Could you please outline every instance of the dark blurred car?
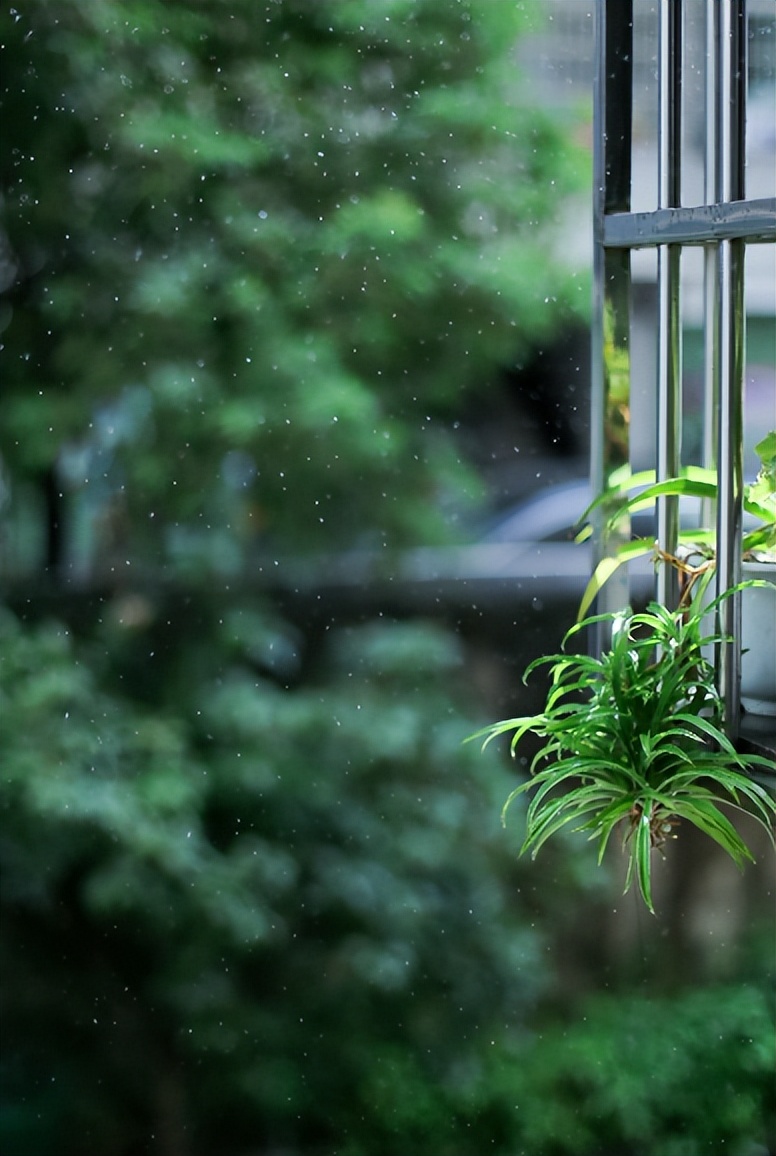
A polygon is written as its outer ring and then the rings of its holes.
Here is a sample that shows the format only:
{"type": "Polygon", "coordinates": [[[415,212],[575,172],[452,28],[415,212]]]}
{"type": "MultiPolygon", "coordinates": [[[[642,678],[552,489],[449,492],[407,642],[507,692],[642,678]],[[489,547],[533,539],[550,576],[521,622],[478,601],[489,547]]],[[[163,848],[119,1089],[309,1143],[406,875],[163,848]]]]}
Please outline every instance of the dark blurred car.
{"type": "MultiPolygon", "coordinates": [[[[494,518],[480,540],[485,543],[529,541],[548,542],[572,542],[580,528],[582,518],[593,499],[593,490],[587,478],[574,480],[549,486],[534,493],[528,498],[494,518]]],[[[653,538],[656,532],[656,517],[653,509],[635,512],[631,517],[631,532],[634,537],[653,538]]],[[[700,501],[692,498],[683,498],[680,502],[680,518],[683,528],[698,525],[700,517],[700,501]]]]}
{"type": "Polygon", "coordinates": [[[579,527],[579,523],[593,496],[589,480],[576,479],[571,481],[552,485],[537,491],[529,497],[494,517],[479,540],[484,543],[502,543],[531,541],[544,542],[572,542],[579,527]]]}
{"type": "MultiPolygon", "coordinates": [[[[578,605],[593,569],[592,543],[574,541],[582,517],[591,500],[590,482],[579,479],[546,487],[492,520],[473,543],[451,547],[424,547],[394,552],[362,550],[296,560],[277,566],[273,563],[266,576],[276,585],[279,581],[288,593],[338,600],[366,599],[371,604],[401,605],[422,612],[454,607],[479,608],[485,613],[524,603],[578,605]]],[[[634,598],[642,602],[650,596],[653,584],[653,568],[648,558],[630,566],[634,598]]],[[[654,514],[650,510],[633,518],[632,529],[639,537],[654,534],[654,514]]]]}

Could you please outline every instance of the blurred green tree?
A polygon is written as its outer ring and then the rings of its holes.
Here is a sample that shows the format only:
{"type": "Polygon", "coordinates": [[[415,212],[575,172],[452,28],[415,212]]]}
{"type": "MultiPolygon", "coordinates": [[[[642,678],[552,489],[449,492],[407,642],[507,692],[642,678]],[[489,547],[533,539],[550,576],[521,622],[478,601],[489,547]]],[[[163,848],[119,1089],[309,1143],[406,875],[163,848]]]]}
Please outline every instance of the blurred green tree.
{"type": "Polygon", "coordinates": [[[3,13],[5,128],[1,174],[7,274],[5,386],[0,405],[0,451],[13,478],[53,476],[52,491],[81,500],[80,550],[91,563],[152,557],[155,563],[194,554],[207,571],[238,566],[255,540],[309,549],[333,543],[435,541],[450,533],[442,513],[467,505],[479,488],[441,420],[499,366],[518,358],[562,323],[565,309],[587,310],[586,292],[549,260],[550,228],[564,196],[587,172],[558,119],[532,103],[513,64],[512,47],[540,6],[520,3],[473,4],[466,0],[265,0],[191,5],[150,0],[74,5],[56,0],[37,0],[3,13]]]}
{"type": "Polygon", "coordinates": [[[551,977],[538,965],[542,938],[513,894],[516,870],[496,826],[506,773],[459,742],[477,721],[458,643],[439,626],[382,624],[327,630],[313,647],[256,591],[236,596],[232,576],[253,574],[254,552],[446,540],[480,484],[451,437],[450,418],[461,398],[585,305],[583,292],[551,266],[548,233],[556,208],[582,171],[557,120],[532,104],[512,63],[512,49],[539,5],[425,0],[205,0],[195,5],[166,0],[34,1],[0,12],[3,51],[2,250],[3,393],[0,397],[4,575],[29,583],[2,620],[0,660],[0,772],[4,1055],[0,1145],[15,1156],[237,1153],[322,1147],[373,1156],[432,1145],[437,1156],[509,1141],[514,1129],[506,1103],[473,1109],[495,1023],[519,1025],[551,977]],[[46,567],[51,581],[46,602],[28,578],[46,567]]]}
{"type": "Polygon", "coordinates": [[[0,1113],[2,1148],[16,1153],[248,1152],[275,1146],[296,1150],[339,1142],[352,1152],[383,1152],[433,1139],[434,1151],[455,1153],[470,1133],[456,1104],[464,1089],[476,1099],[483,1056],[497,1023],[520,1024],[550,978],[539,965],[541,940],[512,894],[517,879],[498,829],[498,800],[507,788],[506,770],[460,745],[467,723],[449,690],[464,677],[460,651],[442,627],[421,624],[361,626],[332,635],[324,679],[290,693],[257,676],[238,651],[243,617],[256,632],[255,611],[235,611],[224,629],[233,660],[190,688],[188,708],[167,716],[105,691],[66,630],[50,622],[26,630],[9,614],[2,620],[0,677],[3,802],[3,932],[2,936],[5,1112],[0,1113]]]}

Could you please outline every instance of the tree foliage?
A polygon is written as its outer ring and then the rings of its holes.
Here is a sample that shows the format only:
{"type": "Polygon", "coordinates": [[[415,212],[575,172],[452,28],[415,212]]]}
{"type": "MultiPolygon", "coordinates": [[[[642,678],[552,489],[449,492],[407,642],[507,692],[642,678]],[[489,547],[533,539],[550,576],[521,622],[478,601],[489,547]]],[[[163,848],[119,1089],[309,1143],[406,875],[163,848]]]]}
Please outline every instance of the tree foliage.
{"type": "MultiPolygon", "coordinates": [[[[432,1118],[392,1121],[389,1088],[407,1067],[421,1095],[450,1106],[457,1083],[471,1084],[484,1025],[498,1016],[520,1021],[543,988],[536,931],[516,923],[507,854],[495,837],[504,772],[459,749],[465,727],[445,688],[460,675],[460,654],[447,633],[429,625],[365,626],[331,638],[326,679],[291,693],[255,675],[238,641],[244,617],[256,631],[255,613],[235,610],[224,631],[233,659],[190,690],[188,709],[173,716],[137,706],[103,688],[67,631],[49,622],[30,632],[9,615],[3,619],[1,668],[4,838],[3,1022],[14,1046],[5,1056],[9,1100],[25,1127],[16,1134],[13,1109],[2,1120],[9,1151],[26,1152],[22,1137],[37,1139],[30,1151],[181,1151],[239,1152],[274,1143],[300,1148],[347,1136],[355,1151],[371,1150],[369,1137],[421,1139],[437,1127],[432,1118]],[[431,689],[417,696],[418,673],[431,689]],[[431,732],[426,723],[431,711],[441,720],[431,732]],[[154,1149],[151,1134],[172,1137],[154,1149]]],[[[456,1120],[447,1120],[438,1150],[455,1150],[456,1120]]]]}
{"type": "Polygon", "coordinates": [[[412,0],[296,1],[190,5],[149,0],[76,5],[41,0],[6,13],[5,138],[2,173],[9,256],[15,263],[1,420],[2,450],[11,470],[34,474],[59,462],[62,480],[82,497],[109,485],[116,545],[126,556],[178,557],[182,543],[202,542],[204,558],[243,561],[246,543],[268,534],[271,542],[315,547],[334,541],[398,541],[444,534],[439,500],[465,502],[477,487],[446,434],[443,421],[463,396],[559,323],[560,274],[547,259],[549,222],[579,170],[557,121],[525,99],[509,50],[527,22],[524,5],[412,0]]]}
{"type": "Polygon", "coordinates": [[[1,701],[4,1021],[12,1044],[5,1061],[4,1145],[18,1153],[231,1152],[332,1143],[370,1154],[428,1141],[453,1152],[463,1123],[453,1109],[460,1087],[475,1082],[481,1043],[494,1019],[520,1020],[542,989],[537,931],[516,920],[507,850],[496,840],[500,771],[461,751],[460,646],[438,626],[385,624],[331,630],[314,646],[254,589],[238,598],[226,583],[235,572],[255,577],[254,552],[441,539],[479,486],[449,434],[459,400],[558,323],[565,291],[546,258],[547,223],[576,174],[564,128],[526,99],[510,50],[528,21],[522,5],[350,0],[32,2],[1,13],[4,52],[2,181],[4,382],[0,411],[7,577],[49,566],[52,617],[35,598],[2,619],[1,701]],[[66,584],[89,582],[74,612],[66,584]]]}
{"type": "Polygon", "coordinates": [[[554,1023],[539,1031],[508,1063],[502,1056],[492,1074],[491,1088],[496,1095],[508,1085],[520,1123],[522,1151],[554,1153],[558,1156],[588,1156],[625,1151],[636,1156],[688,1156],[721,1148],[741,1154],[772,1150],[776,1132],[776,1100],[772,1076],[775,1058],[771,1002],[757,985],[743,983],[690,991],[671,998],[636,993],[618,998],[603,994],[584,1001],[572,1023],[554,1023]]]}

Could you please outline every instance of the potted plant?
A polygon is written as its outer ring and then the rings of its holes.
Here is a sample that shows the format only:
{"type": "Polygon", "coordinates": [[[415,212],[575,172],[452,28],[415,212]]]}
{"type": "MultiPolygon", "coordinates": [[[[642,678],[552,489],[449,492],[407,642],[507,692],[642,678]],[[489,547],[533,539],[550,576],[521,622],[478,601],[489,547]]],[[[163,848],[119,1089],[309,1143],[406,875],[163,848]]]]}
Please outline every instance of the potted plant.
{"type": "MultiPolygon", "coordinates": [[[[718,639],[704,634],[705,613],[696,599],[689,607],[673,611],[653,602],[645,612],[599,615],[571,628],[563,641],[563,652],[537,659],[525,670],[524,681],[539,667],[549,665],[550,685],[543,712],[494,723],[471,737],[484,739],[484,746],[498,736],[511,733],[512,754],[529,732],[543,743],[530,765],[531,778],[517,786],[505,803],[502,819],[515,799],[532,791],[526,815],[527,825],[522,851],[536,854],[550,837],[566,827],[587,832],[598,845],[599,864],[615,829],[619,828],[628,858],[626,892],[635,878],[646,906],[654,913],[651,883],[653,853],[675,834],[679,822],[690,822],[714,840],[741,866],[754,856],[720,806],[750,811],[772,836],[776,802],[748,773],[759,766],[773,769],[766,757],[738,753],[722,730],[722,705],[704,648],[718,639]],[[606,618],[612,622],[612,646],[600,657],[566,652],[567,645],[582,628],[606,618]]],[[[711,609],[734,592],[729,590],[710,604],[711,609]]]]}
{"type": "MultiPolygon", "coordinates": [[[[744,487],[743,506],[746,522],[742,542],[742,573],[745,578],[761,580],[748,585],[742,603],[742,669],[741,700],[746,709],[757,714],[776,715],[776,431],[771,431],[754,447],[761,464],[755,480],[744,487]]],[[[680,535],[680,556],[667,555],[651,540],[637,539],[622,546],[614,557],[602,559],[593,574],[580,603],[579,619],[586,614],[599,590],[620,565],[641,555],[655,552],[658,560],[678,566],[683,574],[685,591],[689,596],[698,577],[714,566],[716,533],[709,527],[683,531],[680,535]]],[[[598,497],[586,513],[605,503],[611,505],[624,498],[605,524],[609,530],[632,513],[653,504],[656,498],[668,495],[696,497],[715,504],[718,497],[717,471],[689,466],[677,477],[655,482],[653,473],[646,472],[630,476],[598,497]]],[[[577,540],[583,540],[591,532],[586,527],[577,540]]]]}

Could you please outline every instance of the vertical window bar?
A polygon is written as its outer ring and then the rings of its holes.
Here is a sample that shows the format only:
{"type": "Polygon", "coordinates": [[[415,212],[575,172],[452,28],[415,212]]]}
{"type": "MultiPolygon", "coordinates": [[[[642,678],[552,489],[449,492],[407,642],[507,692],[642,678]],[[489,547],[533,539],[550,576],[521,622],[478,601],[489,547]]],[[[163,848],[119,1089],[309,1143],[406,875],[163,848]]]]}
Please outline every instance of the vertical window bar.
{"type": "MultiPolygon", "coordinates": [[[[631,173],[633,38],[632,0],[598,0],[596,11],[597,68],[594,83],[594,287],[592,335],[592,404],[591,467],[593,492],[600,492],[609,486],[614,471],[630,462],[630,251],[604,248],[604,218],[607,213],[630,211],[631,173]]],[[[599,611],[622,609],[629,602],[628,581],[623,567],[616,578],[605,585],[599,597],[599,611]]],[[[599,511],[595,539],[596,560],[615,552],[619,541],[629,538],[629,527],[623,526],[610,538],[601,532],[609,512],[605,505],[599,511]]],[[[599,650],[609,642],[602,627],[594,644],[599,650]]]]}
{"type": "MultiPolygon", "coordinates": [[[[659,480],[676,475],[680,470],[682,352],[680,298],[680,267],[681,245],[661,245],[658,250],[658,314],[657,475],[659,480]]],[[[659,89],[658,108],[658,209],[677,207],[681,204],[682,43],[683,0],[661,0],[659,13],[658,74],[659,89]]],[[[677,496],[667,496],[658,499],[658,539],[662,548],[672,555],[676,553],[679,525],[677,496]]],[[[658,567],[657,598],[663,605],[674,606],[678,603],[678,573],[673,566],[658,567]]]]}
{"type": "MultiPolygon", "coordinates": [[[[717,466],[717,415],[719,411],[719,371],[720,359],[718,317],[718,260],[716,244],[706,244],[704,248],[704,360],[703,435],[702,458],[704,467],[713,468],[717,466]]],[[[718,170],[720,161],[717,128],[717,102],[719,58],[717,16],[718,0],[705,0],[705,37],[706,41],[704,191],[705,204],[716,203],[719,184],[718,170]]],[[[701,525],[711,525],[716,519],[716,508],[710,499],[704,499],[701,515],[701,525]]]]}
{"type": "MultiPolygon", "coordinates": [[[[741,564],[743,465],[744,264],[744,241],[737,239],[719,242],[717,265],[718,292],[717,307],[719,338],[719,399],[717,441],[718,479],[717,540],[717,590],[720,594],[740,580],[741,564]]],[[[717,5],[718,88],[717,152],[717,199],[721,202],[744,200],[744,135],[746,88],[746,0],[731,0],[717,5]]],[[[730,735],[737,735],[739,716],[741,600],[738,596],[725,600],[718,612],[719,633],[732,637],[734,643],[717,645],[717,683],[724,700],[726,722],[730,735]]]]}

